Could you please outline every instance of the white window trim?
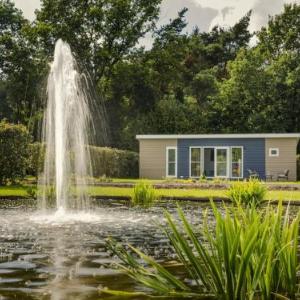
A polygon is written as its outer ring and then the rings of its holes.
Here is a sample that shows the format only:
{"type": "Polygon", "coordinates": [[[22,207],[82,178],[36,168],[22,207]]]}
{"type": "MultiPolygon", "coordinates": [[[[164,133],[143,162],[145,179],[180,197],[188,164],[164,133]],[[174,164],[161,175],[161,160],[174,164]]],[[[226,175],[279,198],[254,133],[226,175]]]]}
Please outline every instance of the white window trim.
{"type": "Polygon", "coordinates": [[[203,151],[204,147],[198,146],[192,146],[190,147],[189,148],[189,178],[200,178],[200,177],[203,173],[203,168],[204,158],[203,151]],[[192,160],[191,162],[192,156],[192,149],[200,149],[200,176],[191,176],[191,166],[192,160]]]}
{"type": "Polygon", "coordinates": [[[177,147],[175,146],[170,146],[166,147],[166,178],[177,178],[177,147]],[[169,175],[169,150],[173,150],[171,149],[175,150],[175,175],[169,175]]]}
{"type": "Polygon", "coordinates": [[[244,147],[242,146],[231,146],[230,149],[230,173],[231,177],[229,178],[234,179],[243,179],[244,177],[244,147]],[[235,148],[240,148],[242,151],[242,159],[241,163],[242,165],[241,172],[241,176],[239,177],[233,177],[232,172],[232,162],[233,164],[232,157],[232,149],[235,148]]]}
{"type": "Polygon", "coordinates": [[[279,148],[269,148],[269,157],[279,157],[279,148]],[[273,152],[274,150],[278,153],[274,154],[272,154],[272,150],[273,152]]]}
{"type": "Polygon", "coordinates": [[[230,160],[231,162],[230,156],[231,150],[230,152],[230,147],[222,146],[213,147],[215,148],[215,160],[214,164],[215,172],[215,178],[230,178],[231,172],[231,165],[230,160]],[[224,176],[217,176],[217,150],[227,150],[227,162],[226,175],[224,176]]]}
{"type": "Polygon", "coordinates": [[[204,149],[214,149],[215,160],[214,163],[214,168],[215,176],[213,177],[206,177],[211,179],[214,178],[218,178],[239,179],[243,179],[244,177],[244,146],[190,146],[189,149],[189,178],[200,178],[196,176],[191,176],[191,153],[192,149],[196,148],[197,149],[201,149],[201,174],[203,174],[204,170],[204,149]],[[227,172],[226,176],[216,176],[216,149],[227,149],[228,153],[227,158],[227,163],[228,165],[227,172]],[[241,172],[241,176],[239,177],[233,177],[232,174],[232,148],[238,148],[242,150],[242,158],[241,165],[242,163],[241,172]]]}
{"type": "Polygon", "coordinates": [[[203,174],[204,170],[204,149],[208,148],[210,149],[214,149],[215,160],[214,163],[214,172],[216,173],[216,149],[227,149],[228,153],[227,160],[228,167],[226,176],[216,176],[216,174],[215,175],[214,177],[206,177],[209,178],[218,178],[239,179],[243,179],[244,177],[244,146],[190,146],[189,149],[189,178],[200,178],[197,176],[191,176],[191,160],[192,156],[191,155],[192,149],[201,149],[201,162],[200,160],[201,166],[201,174],[203,174]],[[241,176],[239,177],[233,177],[232,172],[232,150],[233,148],[237,148],[241,149],[242,154],[241,167],[241,176]]]}

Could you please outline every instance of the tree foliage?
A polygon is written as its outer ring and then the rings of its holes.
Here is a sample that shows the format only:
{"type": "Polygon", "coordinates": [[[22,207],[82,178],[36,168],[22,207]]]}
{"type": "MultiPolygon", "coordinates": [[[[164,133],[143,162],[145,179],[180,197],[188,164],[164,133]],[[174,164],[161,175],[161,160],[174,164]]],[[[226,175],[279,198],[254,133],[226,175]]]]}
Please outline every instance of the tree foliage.
{"type": "Polygon", "coordinates": [[[39,116],[42,103],[42,97],[40,92],[42,89],[41,83],[46,73],[47,67],[45,59],[39,55],[39,50],[35,45],[30,42],[28,33],[30,29],[30,22],[24,18],[21,11],[15,8],[14,4],[9,0],[0,0],[0,92],[0,118],[6,118],[14,122],[21,122],[29,127],[33,126],[32,122],[35,117],[39,116]]]}
{"type": "Polygon", "coordinates": [[[11,124],[4,120],[0,122],[0,184],[14,183],[18,180],[23,179],[26,174],[26,170],[28,165],[29,153],[29,145],[31,138],[25,126],[21,125],[17,125],[11,124]]]}
{"type": "Polygon", "coordinates": [[[253,35],[248,31],[251,11],[230,28],[214,27],[210,32],[201,32],[197,27],[191,32],[186,31],[187,22],[186,17],[187,9],[183,8],[176,17],[158,28],[157,22],[161,0],[150,1],[142,0],[42,0],[40,9],[36,14],[36,20],[31,23],[23,17],[21,11],[17,10],[11,0],[0,0],[0,117],[25,124],[37,139],[38,123],[42,115],[45,91],[44,83],[56,40],[60,37],[70,44],[82,70],[89,74],[97,93],[104,96],[112,147],[137,150],[136,134],[159,133],[173,134],[180,133],[261,132],[295,132],[300,130],[299,118],[300,108],[300,64],[299,41],[300,31],[299,20],[300,4],[287,4],[281,14],[271,17],[267,25],[256,33],[256,44],[251,46],[249,42],[253,35]],[[153,38],[152,46],[147,48],[140,45],[145,36],[153,38]]]}
{"type": "Polygon", "coordinates": [[[55,41],[60,38],[68,42],[80,61],[93,76],[96,81],[100,79],[106,71],[109,72],[110,68],[125,56],[147,32],[153,28],[158,16],[160,0],[153,0],[151,1],[143,0],[72,0],[68,1],[62,0],[41,0],[41,8],[37,13],[37,18],[35,28],[38,38],[38,42],[42,42],[46,51],[51,55],[53,51],[55,41]]]}

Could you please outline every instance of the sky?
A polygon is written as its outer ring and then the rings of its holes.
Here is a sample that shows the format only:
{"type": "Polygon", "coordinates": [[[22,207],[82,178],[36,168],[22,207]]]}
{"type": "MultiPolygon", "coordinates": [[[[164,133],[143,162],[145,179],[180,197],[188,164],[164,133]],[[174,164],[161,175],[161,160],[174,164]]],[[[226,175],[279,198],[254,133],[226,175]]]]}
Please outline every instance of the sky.
{"type": "MultiPolygon", "coordinates": [[[[250,26],[250,31],[252,32],[259,29],[263,26],[267,24],[269,16],[277,14],[283,10],[284,4],[289,3],[300,3],[300,0],[163,0],[161,10],[159,25],[166,24],[172,18],[176,17],[178,11],[186,6],[189,10],[187,14],[187,20],[189,24],[186,30],[191,31],[195,26],[199,27],[200,31],[207,31],[216,25],[225,26],[232,26],[250,10],[252,10],[252,14],[250,26]]],[[[25,16],[31,20],[34,20],[34,10],[40,7],[40,0],[14,0],[17,7],[23,10],[25,16]]],[[[151,43],[151,37],[146,37],[143,43],[148,47],[151,43]]]]}

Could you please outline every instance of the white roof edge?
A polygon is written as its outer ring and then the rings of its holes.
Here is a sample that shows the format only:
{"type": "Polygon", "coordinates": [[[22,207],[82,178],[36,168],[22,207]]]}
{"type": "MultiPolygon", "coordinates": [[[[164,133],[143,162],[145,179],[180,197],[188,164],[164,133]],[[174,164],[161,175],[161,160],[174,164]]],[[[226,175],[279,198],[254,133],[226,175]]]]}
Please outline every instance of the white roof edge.
{"type": "Polygon", "coordinates": [[[203,139],[224,138],[296,138],[300,139],[300,133],[258,133],[256,134],[194,134],[196,135],[191,134],[171,135],[138,135],[137,134],[136,139],[140,140],[145,139],[203,139]]]}

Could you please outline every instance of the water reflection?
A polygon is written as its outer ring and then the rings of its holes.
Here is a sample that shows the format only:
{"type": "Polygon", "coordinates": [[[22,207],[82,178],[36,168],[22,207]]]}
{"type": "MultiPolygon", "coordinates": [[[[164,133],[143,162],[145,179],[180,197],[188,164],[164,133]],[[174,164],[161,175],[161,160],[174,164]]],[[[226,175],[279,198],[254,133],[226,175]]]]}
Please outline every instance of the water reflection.
{"type": "MultiPolygon", "coordinates": [[[[172,259],[173,255],[166,238],[155,223],[164,223],[163,212],[165,205],[157,206],[149,211],[138,210],[129,208],[124,204],[104,201],[90,214],[68,214],[61,218],[63,211],[57,214],[41,215],[28,205],[21,203],[12,203],[0,209],[1,220],[0,225],[0,295],[8,299],[41,299],[62,300],[71,299],[86,300],[99,299],[98,289],[99,285],[113,289],[130,290],[139,290],[142,288],[137,285],[125,275],[115,270],[113,266],[118,260],[107,251],[105,241],[108,236],[112,237],[124,243],[130,243],[162,261],[172,259]]],[[[207,205],[185,204],[184,209],[189,220],[193,223],[197,224],[201,223],[202,210],[207,205]]],[[[169,204],[167,209],[175,215],[175,204],[169,204]]],[[[118,299],[112,297],[108,299],[118,299]]]]}

